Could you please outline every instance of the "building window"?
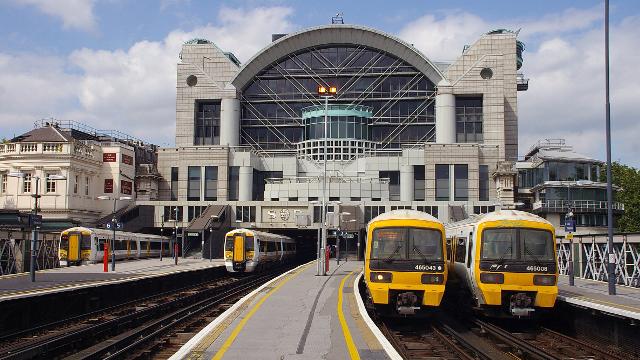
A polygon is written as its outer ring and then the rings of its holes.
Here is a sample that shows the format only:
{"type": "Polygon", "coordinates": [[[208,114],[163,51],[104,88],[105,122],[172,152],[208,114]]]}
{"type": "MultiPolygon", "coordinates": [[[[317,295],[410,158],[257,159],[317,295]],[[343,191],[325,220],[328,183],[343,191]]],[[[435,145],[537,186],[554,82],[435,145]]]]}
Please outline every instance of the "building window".
{"type": "Polygon", "coordinates": [[[425,201],[425,165],[417,165],[413,166],[414,172],[414,201],[425,201]]]}
{"type": "Polygon", "coordinates": [[[6,174],[2,174],[1,177],[1,191],[3,194],[7,192],[8,175],[6,174]]]}
{"type": "Polygon", "coordinates": [[[205,207],[203,206],[188,206],[188,220],[186,221],[190,222],[196,218],[198,218],[201,214],[205,207]]]}
{"type": "Polygon", "coordinates": [[[80,176],[76,175],[74,177],[74,194],[77,194],[78,192],[79,181],[79,177],[80,176]]]}
{"type": "Polygon", "coordinates": [[[364,217],[365,223],[367,223],[377,216],[385,212],[385,206],[365,206],[364,217]]]}
{"type": "Polygon", "coordinates": [[[177,167],[172,167],[171,170],[171,190],[170,188],[171,194],[171,200],[175,201],[176,200],[178,199],[178,182],[179,168],[177,167]]]}
{"type": "Polygon", "coordinates": [[[256,220],[256,207],[254,206],[236,206],[236,222],[255,222],[256,220]]]}
{"type": "Polygon", "coordinates": [[[495,211],[495,206],[474,206],[474,214],[484,214],[495,211]]]}
{"type": "Polygon", "coordinates": [[[228,200],[233,201],[237,201],[239,196],[239,166],[230,166],[228,173],[228,200]]]}
{"type": "Polygon", "coordinates": [[[165,222],[172,220],[182,221],[182,216],[183,214],[182,207],[178,206],[164,206],[164,218],[165,222]]]}
{"type": "Polygon", "coordinates": [[[218,168],[215,166],[206,166],[205,169],[204,195],[204,201],[217,201],[217,190],[218,172],[218,168]]]}
{"type": "Polygon", "coordinates": [[[269,179],[279,179],[283,178],[283,171],[261,171],[254,169],[253,172],[253,179],[252,200],[264,200],[264,195],[266,180],[269,179]]]}
{"type": "Polygon", "coordinates": [[[25,173],[23,179],[23,193],[30,193],[32,190],[32,175],[29,173],[25,173]]]}
{"type": "Polygon", "coordinates": [[[436,196],[436,200],[441,201],[449,201],[449,176],[450,168],[448,164],[436,164],[435,166],[436,196]]]}
{"type": "Polygon", "coordinates": [[[468,199],[468,165],[464,164],[455,164],[454,167],[454,200],[463,201],[468,199]]]}
{"type": "Polygon", "coordinates": [[[200,194],[201,176],[201,166],[188,166],[188,173],[187,196],[187,200],[192,201],[196,201],[201,200],[200,194]]]}
{"type": "Polygon", "coordinates": [[[389,201],[400,201],[400,171],[379,171],[379,179],[388,178],[389,180],[389,201]]]}
{"type": "Polygon", "coordinates": [[[435,217],[436,218],[438,218],[438,206],[417,206],[417,210],[420,211],[427,213],[435,217]]]}
{"type": "Polygon", "coordinates": [[[461,143],[483,143],[483,110],[482,97],[456,97],[456,142],[461,143]]]}
{"type": "Polygon", "coordinates": [[[87,196],[89,195],[90,179],[87,175],[85,178],[85,196],[87,196]]]}
{"type": "Polygon", "coordinates": [[[398,206],[391,206],[390,209],[391,211],[396,210],[410,210],[413,208],[409,205],[402,205],[398,206]]]}
{"type": "MultiPolygon", "coordinates": [[[[322,206],[314,206],[313,211],[313,223],[321,223],[322,221],[321,217],[322,213],[322,206]]],[[[327,212],[332,212],[334,211],[334,207],[332,206],[327,206],[327,212]]]]}
{"type": "Polygon", "coordinates": [[[480,165],[479,168],[479,201],[489,201],[489,178],[488,165],[480,165]]]}
{"type": "Polygon", "coordinates": [[[220,120],[220,102],[197,102],[197,112],[195,118],[194,141],[194,145],[216,145],[220,144],[219,128],[220,120]]]}

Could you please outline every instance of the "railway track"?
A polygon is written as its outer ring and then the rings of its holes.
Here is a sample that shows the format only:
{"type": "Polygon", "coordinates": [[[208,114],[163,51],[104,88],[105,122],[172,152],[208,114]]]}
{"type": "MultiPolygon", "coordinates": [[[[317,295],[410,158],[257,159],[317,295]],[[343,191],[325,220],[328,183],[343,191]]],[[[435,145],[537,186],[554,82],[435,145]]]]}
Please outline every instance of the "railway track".
{"type": "Polygon", "coordinates": [[[66,358],[73,359],[110,359],[138,357],[149,358],[151,354],[158,353],[168,346],[175,345],[175,341],[169,341],[174,331],[186,328],[208,317],[214,316],[225,309],[227,305],[256,287],[284,271],[280,269],[259,275],[238,279],[227,277],[215,280],[205,285],[152,297],[134,302],[108,309],[114,312],[102,311],[98,314],[84,315],[75,318],[79,323],[63,327],[44,328],[40,327],[29,332],[22,332],[12,339],[6,338],[0,349],[0,359],[66,358]]]}

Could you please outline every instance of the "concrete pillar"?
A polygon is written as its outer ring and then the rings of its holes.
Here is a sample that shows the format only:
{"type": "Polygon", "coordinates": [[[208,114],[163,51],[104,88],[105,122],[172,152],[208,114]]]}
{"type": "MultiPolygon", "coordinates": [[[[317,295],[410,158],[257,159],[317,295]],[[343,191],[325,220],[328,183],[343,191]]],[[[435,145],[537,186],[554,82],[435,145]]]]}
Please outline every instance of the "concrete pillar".
{"type": "Polygon", "coordinates": [[[400,165],[400,200],[404,202],[413,201],[414,197],[414,169],[412,165],[400,165]]]}
{"type": "Polygon", "coordinates": [[[239,188],[238,201],[252,201],[253,179],[253,168],[250,166],[241,166],[239,169],[239,188]]]}
{"type": "Polygon", "coordinates": [[[436,143],[441,143],[445,144],[450,143],[456,143],[456,130],[455,107],[455,97],[453,94],[453,88],[447,80],[442,80],[437,84],[436,107],[436,143]]]}
{"type": "Polygon", "coordinates": [[[239,145],[240,129],[240,103],[239,99],[222,99],[221,102],[220,125],[220,145],[236,146],[239,145]]]}

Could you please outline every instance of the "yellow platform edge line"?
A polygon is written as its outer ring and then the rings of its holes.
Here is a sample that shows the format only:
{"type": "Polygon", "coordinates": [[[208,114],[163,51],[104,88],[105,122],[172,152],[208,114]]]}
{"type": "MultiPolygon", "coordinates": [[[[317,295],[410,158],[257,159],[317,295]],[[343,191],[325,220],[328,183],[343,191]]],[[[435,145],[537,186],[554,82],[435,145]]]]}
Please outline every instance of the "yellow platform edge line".
{"type": "Polygon", "coordinates": [[[351,334],[345,319],[343,311],[343,295],[344,285],[346,281],[354,272],[352,271],[343,278],[340,284],[338,295],[338,299],[337,310],[339,320],[345,340],[346,345],[351,359],[354,360],[356,359],[359,360],[360,358],[358,351],[355,345],[351,334]]]}

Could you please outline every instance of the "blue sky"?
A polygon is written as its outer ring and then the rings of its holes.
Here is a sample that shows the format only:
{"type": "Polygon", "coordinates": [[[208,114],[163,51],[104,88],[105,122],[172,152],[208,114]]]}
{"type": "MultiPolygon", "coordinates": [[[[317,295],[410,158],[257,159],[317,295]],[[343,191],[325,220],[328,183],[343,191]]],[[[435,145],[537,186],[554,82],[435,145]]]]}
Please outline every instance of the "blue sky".
{"type": "MultiPolygon", "coordinates": [[[[413,44],[433,60],[455,60],[464,45],[474,42],[482,33],[495,28],[523,28],[519,36],[526,44],[524,74],[531,79],[529,92],[519,93],[520,154],[534,141],[544,137],[565,137],[582,153],[603,159],[604,71],[602,1],[432,1],[284,1],[108,0],[2,0],[0,4],[0,136],[10,137],[31,128],[34,120],[46,117],[79,120],[100,128],[114,127],[165,146],[173,145],[175,114],[175,66],[181,42],[193,36],[207,37],[225,50],[234,52],[243,62],[269,42],[271,33],[296,31],[307,27],[329,23],[333,14],[343,11],[345,22],[373,27],[398,36],[413,44]]],[[[636,124],[635,105],[640,94],[638,40],[640,33],[640,1],[611,1],[612,81],[612,108],[614,135],[614,158],[638,166],[640,124],[636,124]]]]}

